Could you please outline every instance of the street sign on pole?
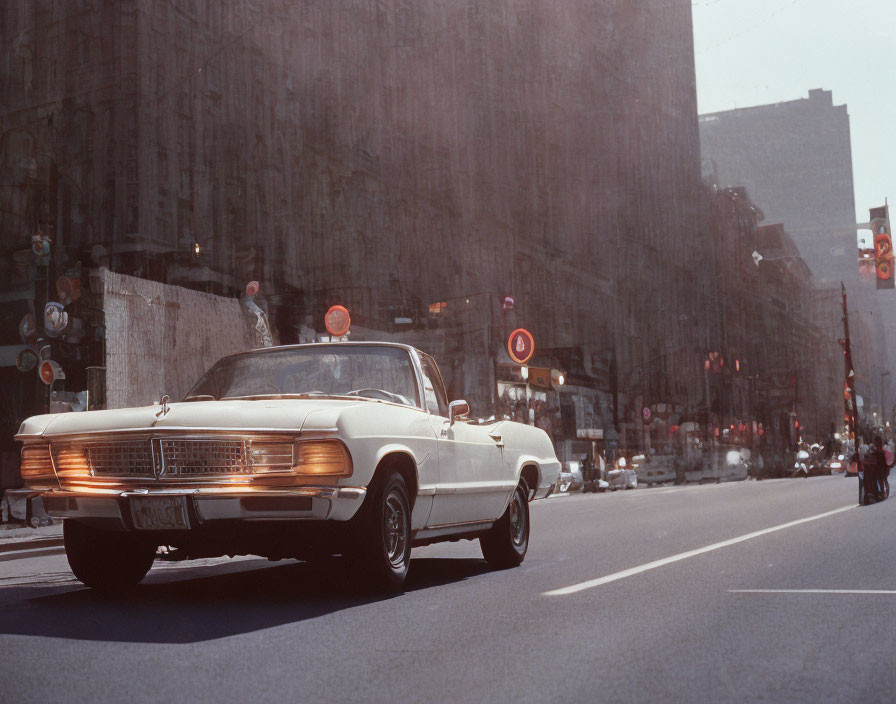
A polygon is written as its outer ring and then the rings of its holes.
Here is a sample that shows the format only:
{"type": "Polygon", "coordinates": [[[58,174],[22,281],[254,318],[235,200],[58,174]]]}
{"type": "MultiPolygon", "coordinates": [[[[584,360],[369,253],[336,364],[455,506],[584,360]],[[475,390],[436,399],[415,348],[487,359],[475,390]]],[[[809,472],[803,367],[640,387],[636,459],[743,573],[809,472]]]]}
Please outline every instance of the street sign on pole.
{"type": "Polygon", "coordinates": [[[534,339],[531,333],[524,329],[520,328],[512,332],[508,339],[507,347],[510,358],[516,363],[521,365],[526,363],[532,356],[534,352],[534,339]]]}
{"type": "Polygon", "coordinates": [[[340,305],[333,305],[327,312],[325,316],[325,325],[327,330],[332,336],[341,337],[347,333],[350,327],[351,321],[349,313],[347,309],[340,305]]]}

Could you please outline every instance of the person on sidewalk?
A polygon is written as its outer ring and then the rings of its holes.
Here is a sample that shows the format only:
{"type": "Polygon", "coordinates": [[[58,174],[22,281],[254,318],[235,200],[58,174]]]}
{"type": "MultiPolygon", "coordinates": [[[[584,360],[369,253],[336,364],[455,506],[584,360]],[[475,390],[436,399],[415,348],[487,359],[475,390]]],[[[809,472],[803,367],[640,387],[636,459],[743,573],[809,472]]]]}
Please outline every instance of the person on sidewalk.
{"type": "Polygon", "coordinates": [[[881,497],[885,498],[889,498],[889,483],[888,479],[891,468],[896,464],[896,456],[889,444],[881,448],[881,452],[883,460],[880,471],[879,480],[881,497]]]}
{"type": "Polygon", "coordinates": [[[881,501],[887,497],[888,489],[887,477],[890,467],[883,449],[883,443],[881,435],[876,435],[872,445],[865,457],[863,464],[864,471],[866,496],[873,501],[881,501]]]}

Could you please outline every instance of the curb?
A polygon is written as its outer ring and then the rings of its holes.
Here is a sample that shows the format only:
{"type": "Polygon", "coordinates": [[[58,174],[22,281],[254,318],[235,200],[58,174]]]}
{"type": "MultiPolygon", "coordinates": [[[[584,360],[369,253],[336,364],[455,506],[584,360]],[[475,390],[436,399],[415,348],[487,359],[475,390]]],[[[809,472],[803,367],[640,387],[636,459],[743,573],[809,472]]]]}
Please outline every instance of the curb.
{"type": "Polygon", "coordinates": [[[63,546],[62,524],[60,522],[50,526],[45,526],[34,528],[22,525],[4,525],[0,529],[0,555],[12,552],[44,549],[63,546]]]}
{"type": "Polygon", "coordinates": [[[18,541],[14,541],[7,543],[0,543],[0,554],[17,551],[23,551],[51,547],[59,547],[64,545],[63,538],[59,537],[43,538],[18,541]]]}

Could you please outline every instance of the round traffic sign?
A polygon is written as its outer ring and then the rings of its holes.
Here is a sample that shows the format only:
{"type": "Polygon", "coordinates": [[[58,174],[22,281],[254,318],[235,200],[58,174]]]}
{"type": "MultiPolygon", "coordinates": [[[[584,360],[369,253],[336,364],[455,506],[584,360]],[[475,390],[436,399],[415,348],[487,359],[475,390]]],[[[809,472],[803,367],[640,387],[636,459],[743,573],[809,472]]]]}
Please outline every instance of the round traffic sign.
{"type": "Polygon", "coordinates": [[[62,303],[51,301],[46,304],[44,311],[44,328],[50,337],[56,337],[60,335],[65,331],[69,324],[69,317],[62,303]]]}
{"type": "Polygon", "coordinates": [[[53,384],[55,381],[64,380],[66,377],[64,372],[59,364],[53,360],[43,360],[39,368],[39,376],[44,383],[49,386],[53,384]]]}
{"type": "Polygon", "coordinates": [[[510,358],[515,362],[522,365],[526,363],[532,356],[534,352],[534,339],[531,333],[524,329],[520,328],[512,332],[508,339],[507,347],[510,358]]]}
{"type": "Polygon", "coordinates": [[[340,337],[346,334],[350,327],[351,322],[349,313],[347,309],[340,305],[333,305],[327,312],[325,316],[325,327],[332,336],[340,337]]]}
{"type": "Polygon", "coordinates": [[[38,361],[37,355],[31,348],[24,348],[17,354],[16,363],[17,369],[21,372],[25,372],[29,371],[35,367],[38,361]]]}

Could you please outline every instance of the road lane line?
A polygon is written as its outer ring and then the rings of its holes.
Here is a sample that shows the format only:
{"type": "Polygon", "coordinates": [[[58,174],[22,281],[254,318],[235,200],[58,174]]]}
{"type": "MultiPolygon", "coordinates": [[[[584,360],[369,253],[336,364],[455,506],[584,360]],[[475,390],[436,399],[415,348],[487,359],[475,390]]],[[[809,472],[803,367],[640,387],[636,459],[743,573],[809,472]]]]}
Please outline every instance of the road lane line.
{"type": "Polygon", "coordinates": [[[891,595],[896,595],[896,590],[857,590],[835,589],[738,589],[734,590],[726,590],[730,593],[773,593],[796,594],[848,594],[852,595],[857,594],[867,594],[878,595],[882,594],[891,595]]]}
{"type": "Polygon", "coordinates": [[[561,588],[544,592],[543,596],[560,596],[569,595],[635,575],[682,560],[726,547],[771,533],[830,516],[855,508],[855,503],[831,511],[753,532],[693,550],[681,553],[602,577],[561,588]]]}

